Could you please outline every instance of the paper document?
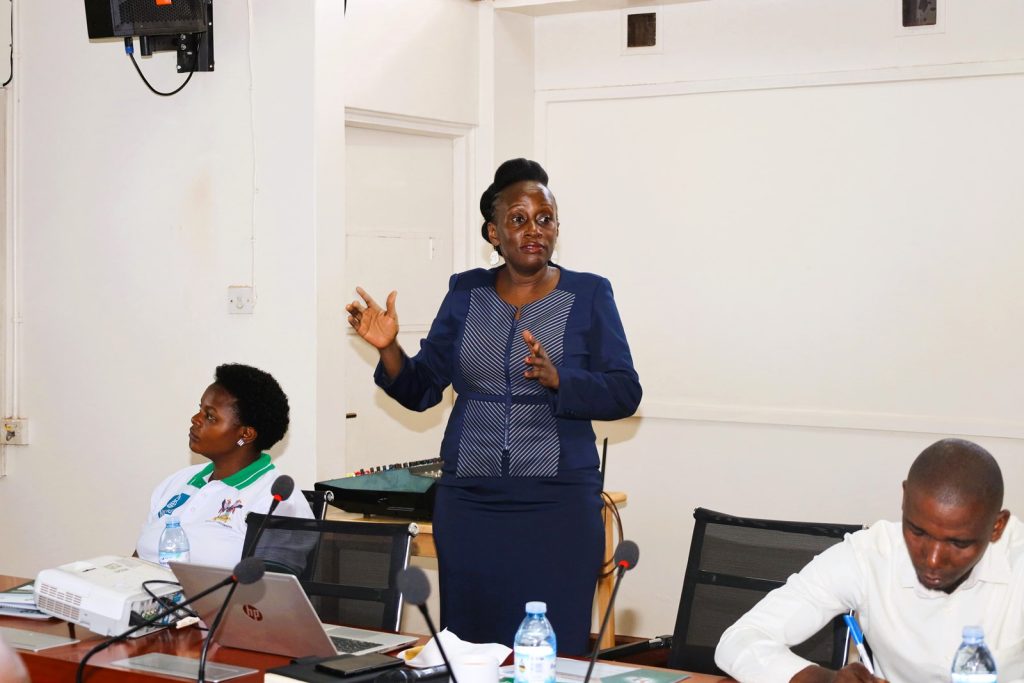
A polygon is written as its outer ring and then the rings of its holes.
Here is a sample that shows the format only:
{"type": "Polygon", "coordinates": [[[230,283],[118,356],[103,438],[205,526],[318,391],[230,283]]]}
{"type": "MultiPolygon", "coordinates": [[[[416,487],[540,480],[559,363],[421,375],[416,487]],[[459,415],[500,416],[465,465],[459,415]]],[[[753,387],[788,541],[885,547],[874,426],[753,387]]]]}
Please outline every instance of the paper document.
{"type": "Polygon", "coordinates": [[[34,593],[34,582],[31,581],[5,591],[0,592],[0,607],[36,608],[34,593]]]}
{"type": "Polygon", "coordinates": [[[5,617],[12,617],[33,619],[42,620],[54,618],[52,616],[33,608],[0,607],[0,616],[5,617]]]}
{"type": "Polygon", "coordinates": [[[38,610],[34,595],[34,582],[30,581],[5,591],[0,592],[0,616],[9,616],[33,619],[49,619],[51,616],[38,610]]]}

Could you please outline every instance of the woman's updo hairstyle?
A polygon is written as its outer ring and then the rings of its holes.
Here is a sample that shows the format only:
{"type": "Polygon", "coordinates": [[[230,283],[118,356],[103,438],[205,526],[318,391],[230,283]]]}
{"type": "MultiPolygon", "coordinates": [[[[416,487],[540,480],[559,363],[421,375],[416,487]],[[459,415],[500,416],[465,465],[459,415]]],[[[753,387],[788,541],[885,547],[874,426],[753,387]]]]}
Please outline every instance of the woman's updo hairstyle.
{"type": "MultiPolygon", "coordinates": [[[[548,186],[548,174],[538,162],[522,158],[507,160],[499,166],[495,173],[494,180],[481,196],[480,201],[480,210],[484,220],[481,229],[482,238],[489,243],[489,232],[486,224],[494,222],[496,203],[502,190],[514,184],[524,181],[533,181],[548,186]]],[[[501,248],[495,247],[499,254],[501,248]]]]}

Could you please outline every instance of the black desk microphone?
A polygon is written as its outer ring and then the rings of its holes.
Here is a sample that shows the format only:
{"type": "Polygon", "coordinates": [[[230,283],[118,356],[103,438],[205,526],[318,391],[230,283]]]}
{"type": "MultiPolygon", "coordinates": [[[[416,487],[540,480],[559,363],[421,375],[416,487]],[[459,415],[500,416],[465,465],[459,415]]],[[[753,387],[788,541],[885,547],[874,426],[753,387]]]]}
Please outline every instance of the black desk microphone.
{"type": "Polygon", "coordinates": [[[263,560],[259,558],[246,558],[241,561],[238,566],[248,562],[256,565],[259,569],[247,573],[244,581],[240,579],[232,583],[222,604],[209,627],[200,655],[198,670],[197,683],[205,683],[205,669],[208,651],[214,635],[222,619],[228,605],[238,585],[244,585],[254,583],[262,578],[265,572],[263,560]]]}
{"type": "Polygon", "coordinates": [[[410,604],[417,606],[424,618],[446,666],[452,683],[457,683],[454,671],[442,645],[433,622],[426,606],[426,602],[431,592],[429,581],[423,570],[417,567],[408,567],[397,574],[396,584],[402,594],[410,604]]]}
{"type": "Polygon", "coordinates": [[[617,572],[615,584],[598,633],[585,678],[583,683],[588,683],[599,653],[601,640],[606,630],[618,590],[625,572],[635,567],[638,561],[639,551],[637,544],[633,541],[623,540],[616,549],[614,556],[614,562],[617,572]]]}
{"type": "Polygon", "coordinates": [[[252,556],[257,546],[259,540],[265,528],[267,522],[278,506],[282,501],[288,499],[293,493],[295,486],[293,478],[288,475],[280,475],[273,483],[271,488],[272,502],[257,531],[249,545],[244,550],[242,554],[243,559],[252,556]]]}

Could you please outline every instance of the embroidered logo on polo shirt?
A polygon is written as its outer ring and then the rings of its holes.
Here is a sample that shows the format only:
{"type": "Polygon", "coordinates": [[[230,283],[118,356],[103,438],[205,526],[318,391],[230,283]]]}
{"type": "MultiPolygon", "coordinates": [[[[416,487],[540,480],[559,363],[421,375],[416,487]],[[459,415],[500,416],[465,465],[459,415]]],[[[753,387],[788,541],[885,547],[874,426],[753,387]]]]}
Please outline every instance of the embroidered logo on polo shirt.
{"type": "Polygon", "coordinates": [[[243,503],[240,499],[234,502],[230,499],[224,499],[222,501],[220,510],[218,514],[212,518],[212,521],[218,522],[224,524],[230,524],[232,516],[235,512],[243,507],[243,503]]]}
{"type": "Polygon", "coordinates": [[[166,515],[172,514],[174,510],[185,503],[190,497],[190,495],[186,493],[179,493],[169,499],[163,508],[157,513],[157,517],[160,518],[166,515]]]}

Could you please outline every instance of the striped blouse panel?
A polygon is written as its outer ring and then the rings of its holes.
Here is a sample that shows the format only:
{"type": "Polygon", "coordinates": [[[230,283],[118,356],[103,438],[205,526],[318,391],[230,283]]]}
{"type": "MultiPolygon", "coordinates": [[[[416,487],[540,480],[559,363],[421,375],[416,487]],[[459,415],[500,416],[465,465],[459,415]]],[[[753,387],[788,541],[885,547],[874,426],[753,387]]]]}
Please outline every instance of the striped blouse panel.
{"type": "Polygon", "coordinates": [[[550,406],[546,404],[512,404],[509,426],[509,475],[516,477],[557,477],[559,467],[560,443],[558,438],[556,421],[550,406]]]}
{"type": "Polygon", "coordinates": [[[563,346],[567,321],[575,298],[574,294],[559,290],[555,290],[547,296],[522,308],[520,318],[516,323],[516,328],[508,358],[511,394],[516,395],[545,394],[548,390],[535,380],[524,377],[523,373],[527,368],[523,360],[529,355],[529,349],[522,337],[523,330],[529,330],[545,351],[556,366],[561,365],[563,357],[563,346]]]}
{"type": "Polygon", "coordinates": [[[522,377],[527,367],[522,360],[530,353],[522,337],[522,330],[530,330],[557,366],[561,362],[566,324],[575,296],[558,289],[538,301],[521,308],[519,321],[515,320],[515,308],[500,299],[491,286],[472,289],[459,356],[459,366],[468,389],[467,393],[483,394],[489,398],[467,397],[462,430],[459,442],[456,472],[458,477],[502,476],[502,457],[507,451],[509,475],[519,477],[548,477],[558,475],[560,448],[556,419],[548,402],[543,399],[547,390],[536,381],[522,377]]]}
{"type": "Polygon", "coordinates": [[[470,299],[459,356],[459,367],[464,381],[470,391],[502,397],[506,391],[506,349],[511,330],[515,323],[515,309],[499,298],[492,287],[479,287],[470,291],[470,299]]]}
{"type": "Polygon", "coordinates": [[[503,440],[505,424],[505,404],[501,402],[474,400],[468,400],[466,404],[463,428],[458,446],[458,458],[456,464],[456,477],[502,477],[503,440]]]}

